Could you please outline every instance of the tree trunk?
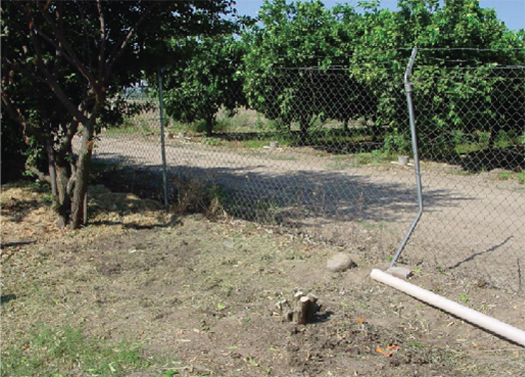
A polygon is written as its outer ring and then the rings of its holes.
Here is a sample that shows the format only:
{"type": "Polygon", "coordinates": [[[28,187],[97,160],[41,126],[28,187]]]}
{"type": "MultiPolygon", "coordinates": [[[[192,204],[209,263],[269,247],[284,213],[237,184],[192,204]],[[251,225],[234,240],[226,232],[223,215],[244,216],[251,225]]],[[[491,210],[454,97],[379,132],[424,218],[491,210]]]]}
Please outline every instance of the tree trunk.
{"type": "Polygon", "coordinates": [[[213,134],[213,117],[208,117],[205,119],[206,125],[206,135],[207,137],[211,137],[213,134]]]}
{"type": "Polygon", "coordinates": [[[49,174],[51,182],[52,194],[55,198],[58,197],[57,180],[56,170],[55,163],[55,154],[53,145],[53,141],[51,136],[49,136],[46,141],[46,147],[48,159],[48,166],[49,174]]]}
{"type": "Polygon", "coordinates": [[[58,158],[56,167],[57,177],[57,189],[58,195],[57,202],[58,226],[61,228],[65,227],[69,222],[70,217],[71,201],[70,195],[68,192],[68,184],[70,180],[71,173],[69,167],[62,164],[66,161],[61,161],[58,158]]]}
{"type": "Polygon", "coordinates": [[[69,128],[67,127],[69,119],[63,118],[60,123],[60,129],[65,130],[64,135],[56,151],[53,146],[53,160],[56,177],[57,196],[55,197],[57,205],[56,209],[58,216],[58,227],[66,227],[70,223],[71,207],[71,195],[74,185],[75,178],[74,175],[75,171],[74,167],[75,163],[72,148],[72,139],[78,128],[78,122],[69,123],[69,128]]]}
{"type": "Polygon", "coordinates": [[[489,149],[493,149],[495,147],[495,143],[496,139],[499,134],[500,129],[499,127],[495,127],[491,130],[490,135],[490,137],[488,143],[488,147],[489,149]]]}
{"type": "Polygon", "coordinates": [[[83,200],[83,217],[82,221],[84,226],[87,225],[88,219],[88,193],[86,189],[83,200]]]}
{"type": "Polygon", "coordinates": [[[75,179],[75,183],[71,205],[71,216],[70,229],[78,229],[84,222],[84,200],[87,193],[89,169],[89,165],[91,160],[93,145],[93,131],[96,117],[92,116],[88,123],[84,125],[81,143],[81,150],[80,150],[76,166],[75,179]]]}
{"type": "Polygon", "coordinates": [[[299,142],[300,146],[304,146],[307,144],[309,123],[309,119],[305,116],[304,116],[300,118],[300,138],[299,142]]]}

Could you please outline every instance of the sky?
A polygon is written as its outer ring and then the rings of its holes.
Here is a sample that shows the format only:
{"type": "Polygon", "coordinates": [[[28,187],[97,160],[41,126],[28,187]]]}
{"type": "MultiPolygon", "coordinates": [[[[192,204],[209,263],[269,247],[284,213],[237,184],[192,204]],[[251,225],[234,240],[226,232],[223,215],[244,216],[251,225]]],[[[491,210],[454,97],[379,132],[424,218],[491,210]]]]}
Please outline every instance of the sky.
{"type": "MultiPolygon", "coordinates": [[[[499,19],[504,22],[509,29],[514,30],[525,29],[525,0],[480,0],[481,7],[486,8],[495,8],[499,19]]],[[[259,9],[263,2],[263,0],[236,0],[236,8],[240,14],[252,16],[256,16],[259,9]]],[[[359,0],[322,0],[326,7],[330,8],[338,3],[347,3],[356,5],[359,0]]],[[[382,0],[381,3],[382,7],[387,7],[393,10],[396,8],[397,0],[382,0]]]]}

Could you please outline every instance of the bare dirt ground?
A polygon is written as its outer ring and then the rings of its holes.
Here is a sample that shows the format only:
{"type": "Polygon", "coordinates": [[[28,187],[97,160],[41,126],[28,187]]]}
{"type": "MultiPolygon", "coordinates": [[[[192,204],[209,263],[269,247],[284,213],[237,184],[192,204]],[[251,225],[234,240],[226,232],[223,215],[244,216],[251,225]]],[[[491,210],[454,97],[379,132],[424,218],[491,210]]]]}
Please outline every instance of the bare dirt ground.
{"type": "MultiPolygon", "coordinates": [[[[167,361],[139,374],[130,371],[130,376],[162,376],[168,373],[186,376],[524,376],[525,354],[523,349],[370,279],[370,269],[385,267],[361,247],[368,243],[379,243],[375,233],[359,233],[354,247],[329,244],[305,235],[286,232],[281,228],[228,217],[211,220],[199,215],[176,217],[161,211],[159,203],[140,199],[134,195],[112,193],[99,185],[90,192],[91,225],[77,231],[56,230],[46,191],[25,185],[2,186],[2,243],[28,241],[36,243],[4,248],[2,262],[2,348],[16,343],[17,339],[45,324],[58,327],[66,323],[82,330],[86,335],[101,339],[127,339],[142,344],[146,356],[163,356],[167,361]],[[312,324],[294,325],[275,314],[275,302],[290,297],[296,287],[317,294],[321,307],[312,324]],[[351,254],[358,267],[342,273],[331,273],[326,270],[326,259],[342,250],[351,254]],[[377,351],[395,345],[400,349],[389,357],[377,351]]],[[[411,281],[483,312],[518,327],[523,327],[525,304],[522,297],[473,281],[454,278],[446,271],[438,273],[421,265],[411,281]]],[[[74,375],[67,371],[60,371],[63,376],[74,375]]]]}
{"type": "MultiPolygon", "coordinates": [[[[226,147],[205,144],[198,138],[187,140],[167,139],[166,158],[170,176],[195,177],[221,185],[227,191],[231,202],[230,213],[241,218],[281,225],[320,240],[347,247],[363,247],[379,260],[384,260],[393,255],[418,211],[414,173],[413,168],[399,166],[388,163],[363,163],[355,156],[335,155],[313,148],[247,149],[233,142],[226,147]],[[355,244],[358,239],[362,240],[366,232],[370,241],[363,245],[355,244]]],[[[412,265],[424,264],[448,270],[458,275],[478,278],[492,285],[517,292],[525,290],[525,187],[514,180],[499,180],[499,171],[468,175],[458,166],[422,162],[422,171],[424,214],[402,255],[402,262],[412,265]]],[[[97,147],[96,158],[100,160],[118,161],[135,167],[160,170],[161,162],[160,144],[156,136],[119,135],[102,137],[97,147]]]]}

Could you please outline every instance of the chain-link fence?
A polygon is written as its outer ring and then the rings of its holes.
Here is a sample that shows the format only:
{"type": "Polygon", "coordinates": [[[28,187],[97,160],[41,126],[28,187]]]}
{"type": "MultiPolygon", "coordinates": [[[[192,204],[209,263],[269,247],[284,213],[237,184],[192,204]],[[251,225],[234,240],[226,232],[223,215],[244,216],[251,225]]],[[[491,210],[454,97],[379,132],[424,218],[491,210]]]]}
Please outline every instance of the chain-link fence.
{"type": "MultiPolygon", "coordinates": [[[[475,57],[450,59],[450,53],[437,50],[419,51],[413,79],[414,105],[420,156],[422,160],[421,169],[424,209],[422,217],[402,255],[411,264],[423,262],[455,274],[477,278],[479,285],[489,284],[515,291],[522,291],[524,282],[525,236],[525,66],[511,66],[481,63],[496,51],[475,51],[475,57]],[[443,199],[437,202],[433,199],[437,196],[443,199]]],[[[465,50],[455,51],[464,54],[465,50]]]]}
{"type": "MultiPolygon", "coordinates": [[[[250,105],[230,110],[222,107],[209,119],[186,122],[166,117],[165,149],[169,202],[181,210],[196,210],[206,205],[210,213],[222,209],[232,217],[260,222],[306,238],[334,244],[359,252],[374,261],[387,260],[400,251],[399,262],[415,265],[423,264],[474,278],[513,291],[521,291],[525,262],[525,195],[524,134],[525,72],[523,66],[501,66],[486,64],[471,67],[440,54],[421,51],[410,77],[421,170],[423,213],[419,204],[415,174],[412,148],[404,70],[408,60],[377,64],[361,63],[346,67],[318,68],[283,68],[247,79],[243,90],[223,94],[250,105]],[[412,223],[415,231],[405,237],[412,223]],[[408,241],[403,248],[398,247],[404,238],[408,241]]],[[[134,182],[147,182],[158,197],[162,198],[162,171],[160,122],[158,110],[150,109],[126,118],[123,126],[102,132],[95,157],[98,161],[108,159],[130,167],[134,182]]]]}
{"type": "Polygon", "coordinates": [[[110,181],[113,189],[125,192],[131,192],[140,196],[153,198],[162,202],[164,200],[162,176],[162,162],[160,138],[160,113],[158,96],[143,82],[138,85],[124,91],[121,95],[110,102],[110,106],[118,107],[123,115],[123,120],[120,124],[103,127],[101,132],[96,139],[95,147],[93,153],[93,159],[96,164],[93,174],[100,180],[110,181]]]}

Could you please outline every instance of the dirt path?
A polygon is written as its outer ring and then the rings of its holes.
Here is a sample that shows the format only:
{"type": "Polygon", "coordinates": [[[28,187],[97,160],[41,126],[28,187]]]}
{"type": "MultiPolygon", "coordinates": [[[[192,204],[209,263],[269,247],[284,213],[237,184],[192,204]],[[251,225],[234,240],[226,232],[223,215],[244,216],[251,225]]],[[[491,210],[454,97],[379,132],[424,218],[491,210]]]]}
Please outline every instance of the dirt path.
{"type": "MultiPolygon", "coordinates": [[[[346,247],[369,250],[382,260],[393,254],[418,211],[413,168],[387,164],[361,164],[350,156],[335,156],[309,148],[261,149],[227,148],[169,139],[166,148],[167,165],[171,175],[193,176],[222,185],[234,203],[234,215],[245,218],[247,213],[259,220],[291,227],[296,230],[346,247]]],[[[481,279],[496,286],[518,291],[525,283],[525,228],[525,188],[514,181],[499,181],[489,174],[463,175],[452,167],[434,164],[423,164],[422,171],[425,210],[421,220],[403,255],[403,261],[411,264],[424,263],[481,279]]],[[[96,149],[96,158],[117,160],[127,164],[161,170],[160,146],[150,137],[141,138],[135,135],[103,136],[96,149]]]]}

